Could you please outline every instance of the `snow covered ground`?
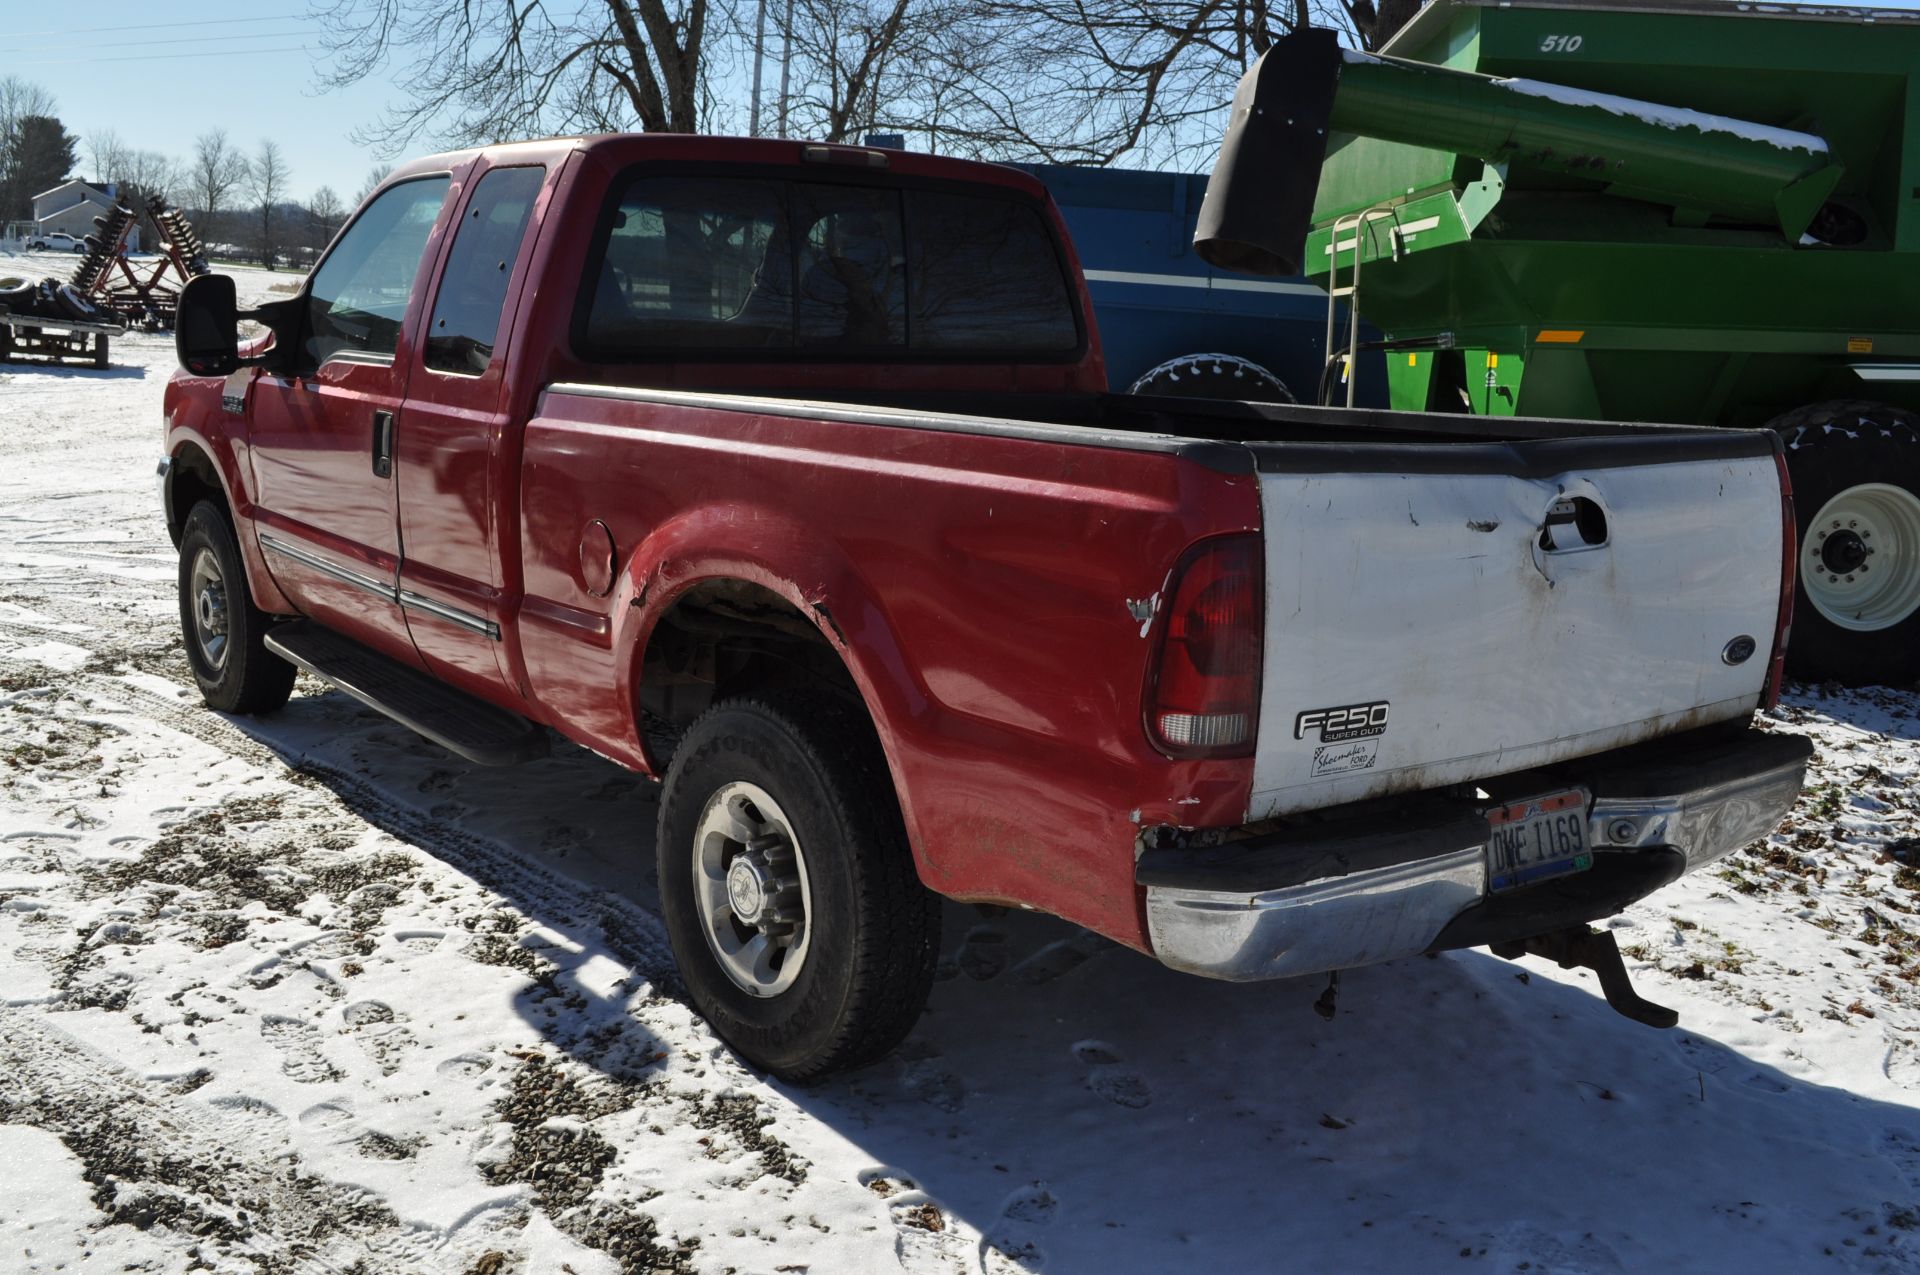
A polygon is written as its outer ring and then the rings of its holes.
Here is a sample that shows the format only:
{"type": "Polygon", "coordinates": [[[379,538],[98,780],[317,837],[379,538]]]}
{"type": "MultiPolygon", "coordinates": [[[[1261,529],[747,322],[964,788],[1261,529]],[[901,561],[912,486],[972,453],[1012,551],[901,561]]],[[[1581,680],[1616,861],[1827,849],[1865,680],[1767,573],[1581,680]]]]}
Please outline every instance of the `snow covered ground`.
{"type": "MultiPolygon", "coordinates": [[[[895,1058],[815,1089],[767,1084],[736,1063],[680,1001],[650,889],[653,795],[644,782],[578,749],[510,772],[477,770],[308,680],[281,715],[229,720],[201,708],[180,652],[172,560],[152,480],[170,338],[128,335],[107,372],[0,365],[0,1271],[801,1272],[1525,1271],[1920,1271],[1920,921],[1912,911],[1920,881],[1920,693],[1795,691],[1767,724],[1819,742],[1817,775],[1788,828],[1615,921],[1642,992],[1683,1012],[1680,1029],[1654,1032],[1611,1013],[1588,975],[1469,951],[1347,974],[1332,1022],[1311,1012],[1322,981],[1230,986],[1186,978],[1052,920],[947,911],[948,962],[925,1020],[895,1058]]],[[[242,271],[242,298],[292,278],[242,271]]]]}

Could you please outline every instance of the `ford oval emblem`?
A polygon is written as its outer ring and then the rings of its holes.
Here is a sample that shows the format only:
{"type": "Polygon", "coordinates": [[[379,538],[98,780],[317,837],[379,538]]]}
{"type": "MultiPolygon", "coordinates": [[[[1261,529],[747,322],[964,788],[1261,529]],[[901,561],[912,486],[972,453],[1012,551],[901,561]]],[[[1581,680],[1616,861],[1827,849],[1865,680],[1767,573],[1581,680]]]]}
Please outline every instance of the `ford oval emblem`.
{"type": "Polygon", "coordinates": [[[1747,635],[1741,635],[1728,642],[1723,649],[1722,659],[1725,664],[1732,666],[1740,665],[1749,659],[1757,649],[1755,639],[1747,635]]]}

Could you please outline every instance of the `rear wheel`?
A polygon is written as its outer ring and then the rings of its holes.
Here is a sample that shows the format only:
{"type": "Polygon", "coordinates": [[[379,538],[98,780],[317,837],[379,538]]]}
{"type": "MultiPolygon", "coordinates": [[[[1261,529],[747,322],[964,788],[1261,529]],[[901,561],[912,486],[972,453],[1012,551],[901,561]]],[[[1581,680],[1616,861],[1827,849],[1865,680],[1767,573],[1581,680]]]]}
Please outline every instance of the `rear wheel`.
{"type": "Polygon", "coordinates": [[[885,761],[868,722],[829,695],[785,692],[721,702],[694,722],[675,752],[663,792],[656,852],[662,908],[677,961],[695,1007],[726,1042],[751,1063],[788,1080],[806,1081],[877,1059],[897,1045],[918,1019],[930,989],[938,945],[939,901],[917,879],[885,761]]]}
{"type": "Polygon", "coordinates": [[[1295,403],[1295,398],[1278,376],[1250,360],[1228,354],[1192,354],[1167,361],[1141,375],[1127,390],[1134,394],[1282,403],[1295,403]]]}
{"type": "Polygon", "coordinates": [[[1798,586],[1787,670],[1798,678],[1851,685],[1907,685],[1920,677],[1920,421],[1903,409],[1866,401],[1835,401],[1794,410],[1770,423],[1785,439],[1799,527],[1798,586]]]}
{"type": "Polygon", "coordinates": [[[211,501],[202,501],[188,514],[179,547],[179,602],[188,663],[207,704],[221,712],[262,713],[282,707],[289,697],[296,673],[294,666],[265,648],[264,637],[271,620],[252,603],[237,542],[225,512],[211,501]]]}

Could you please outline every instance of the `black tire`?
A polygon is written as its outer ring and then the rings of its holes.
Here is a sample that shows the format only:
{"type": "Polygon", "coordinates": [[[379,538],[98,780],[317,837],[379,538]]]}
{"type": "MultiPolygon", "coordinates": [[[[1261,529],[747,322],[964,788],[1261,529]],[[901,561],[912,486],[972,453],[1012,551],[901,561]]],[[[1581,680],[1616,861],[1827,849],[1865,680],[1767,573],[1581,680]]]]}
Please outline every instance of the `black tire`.
{"type": "Polygon", "coordinates": [[[1252,361],[1231,354],[1191,354],[1167,361],[1141,375],[1127,390],[1133,394],[1294,404],[1297,400],[1281,379],[1252,361]]]}
{"type": "Polygon", "coordinates": [[[111,321],[111,313],[98,304],[86,293],[70,284],[60,284],[54,293],[59,310],[64,316],[78,322],[97,323],[111,321]]]}
{"type": "MultiPolygon", "coordinates": [[[[672,946],[693,1004],[723,1040],[750,1063],[789,1081],[806,1082],[878,1059],[898,1045],[919,1018],[930,990],[939,942],[939,901],[918,879],[885,759],[866,719],[829,695],[783,690],[719,703],[691,724],[671,763],[662,796],[657,843],[659,890],[672,946]],[[770,995],[751,995],[729,975],[703,929],[693,869],[698,831],[712,801],[738,783],[757,786],[776,804],[802,850],[811,903],[804,911],[808,946],[791,986],[770,995]]],[[[743,843],[723,839],[719,852],[729,863],[747,852],[743,843]]]]}
{"type": "Polygon", "coordinates": [[[253,604],[238,546],[227,513],[212,501],[201,501],[189,513],[179,546],[179,597],[184,645],[192,672],[207,705],[219,711],[252,714],[271,712],[286,704],[296,675],[295,667],[265,648],[264,639],[272,620],[253,604]],[[224,643],[210,651],[212,628],[198,613],[205,581],[196,574],[209,570],[209,561],[223,596],[224,643]]]}
{"type": "Polygon", "coordinates": [[[1796,598],[1786,669],[1796,679],[1854,685],[1910,686],[1920,677],[1920,606],[1899,617],[1895,606],[1880,627],[1863,629],[1840,624],[1808,592],[1809,575],[1823,571],[1831,588],[1847,580],[1843,564],[1869,547],[1875,552],[1864,560],[1867,570],[1894,571],[1920,558],[1920,543],[1882,530],[1877,540],[1858,541],[1851,527],[1827,527],[1820,514],[1830,501],[1866,484],[1894,487],[1920,500],[1920,418],[1905,409],[1868,401],[1838,400],[1801,407],[1768,423],[1785,441],[1799,529],[1796,598]]]}

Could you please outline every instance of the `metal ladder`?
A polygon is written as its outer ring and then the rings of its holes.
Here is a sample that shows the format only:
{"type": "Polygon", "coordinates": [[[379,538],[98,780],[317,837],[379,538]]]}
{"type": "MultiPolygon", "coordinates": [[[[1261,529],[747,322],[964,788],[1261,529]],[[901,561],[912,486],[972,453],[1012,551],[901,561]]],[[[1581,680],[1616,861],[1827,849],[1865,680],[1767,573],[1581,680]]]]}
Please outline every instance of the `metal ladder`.
{"type": "Polygon", "coordinates": [[[1357,387],[1357,355],[1360,349],[1358,300],[1363,253],[1362,236],[1370,234],[1370,223],[1379,220],[1391,221],[1388,240],[1393,259],[1397,261],[1402,254],[1402,243],[1397,221],[1397,207],[1381,204],[1361,212],[1340,217],[1333,224],[1329,248],[1331,258],[1327,291],[1328,301],[1325,334],[1325,363],[1318,398],[1321,406],[1331,405],[1329,377],[1337,369],[1339,377],[1345,384],[1345,406],[1354,407],[1357,387]],[[1348,229],[1352,229],[1354,258],[1350,285],[1340,286],[1339,257],[1343,247],[1342,238],[1348,229]],[[1337,350],[1334,345],[1338,304],[1342,297],[1349,298],[1345,344],[1337,350]]]}

